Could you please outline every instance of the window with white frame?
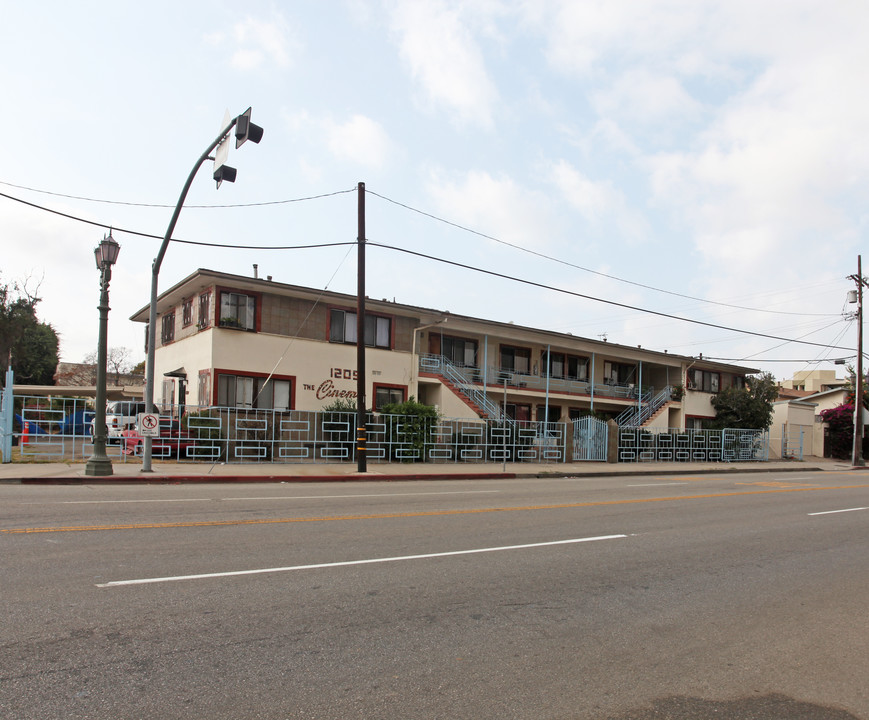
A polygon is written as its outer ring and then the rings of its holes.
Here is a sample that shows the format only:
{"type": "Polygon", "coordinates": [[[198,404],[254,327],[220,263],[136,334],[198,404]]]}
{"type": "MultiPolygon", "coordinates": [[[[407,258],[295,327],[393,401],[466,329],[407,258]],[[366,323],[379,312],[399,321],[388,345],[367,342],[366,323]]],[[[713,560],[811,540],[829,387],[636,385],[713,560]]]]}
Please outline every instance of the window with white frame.
{"type": "Polygon", "coordinates": [[[161,408],[163,412],[168,414],[171,413],[175,403],[175,382],[173,378],[164,378],[162,382],[162,389],[161,408]]]}
{"type": "Polygon", "coordinates": [[[200,370],[198,377],[198,403],[200,407],[208,407],[211,403],[211,375],[210,370],[200,370]]]}
{"type": "Polygon", "coordinates": [[[635,382],[636,370],[636,365],[608,361],[604,361],[604,383],[614,385],[623,385],[631,382],[635,382]]]}
{"type": "Polygon", "coordinates": [[[220,326],[225,327],[249,330],[255,330],[256,297],[252,296],[223,290],[220,294],[220,326]]]}
{"type": "Polygon", "coordinates": [[[705,392],[718,393],[720,386],[720,373],[695,369],[689,370],[689,388],[705,392]]]}
{"type": "Polygon", "coordinates": [[[563,378],[570,380],[587,380],[588,359],[583,357],[568,355],[564,353],[556,352],[552,352],[548,354],[545,350],[541,356],[544,377],[548,365],[548,372],[550,377],[563,378]]]}
{"type": "Polygon", "coordinates": [[[218,377],[218,405],[222,407],[229,407],[265,409],[284,411],[291,409],[291,380],[220,373],[218,377]]]}
{"type": "MultiPolygon", "coordinates": [[[[330,312],[330,325],[329,338],[330,342],[356,344],[357,340],[357,313],[333,308],[330,312]]],[[[392,337],[392,323],[391,318],[377,315],[365,314],[365,333],[364,342],[366,346],[390,349],[392,337]]]]}

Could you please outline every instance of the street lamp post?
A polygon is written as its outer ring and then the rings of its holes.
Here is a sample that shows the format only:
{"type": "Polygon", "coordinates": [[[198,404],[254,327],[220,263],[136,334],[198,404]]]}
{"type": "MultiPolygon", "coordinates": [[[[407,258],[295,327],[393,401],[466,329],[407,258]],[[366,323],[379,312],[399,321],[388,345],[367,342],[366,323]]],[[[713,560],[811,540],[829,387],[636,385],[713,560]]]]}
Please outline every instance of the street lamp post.
{"type": "Polygon", "coordinates": [[[109,306],[108,301],[109,295],[108,290],[111,277],[111,269],[117,260],[120,246],[112,237],[110,229],[109,235],[105,237],[95,249],[94,253],[97,267],[100,272],[100,283],[101,291],[98,309],[100,314],[97,366],[93,451],[85,466],[85,476],[107,476],[113,474],[111,461],[106,454],[106,403],[107,331],[109,306]]]}

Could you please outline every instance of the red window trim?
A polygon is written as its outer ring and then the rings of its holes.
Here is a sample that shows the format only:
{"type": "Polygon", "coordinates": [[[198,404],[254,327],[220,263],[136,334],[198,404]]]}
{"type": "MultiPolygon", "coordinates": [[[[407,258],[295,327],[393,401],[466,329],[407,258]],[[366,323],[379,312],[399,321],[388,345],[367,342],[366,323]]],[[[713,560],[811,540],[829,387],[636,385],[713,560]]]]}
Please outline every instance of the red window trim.
{"type": "MultiPolygon", "coordinates": [[[[218,390],[219,375],[222,374],[232,375],[238,377],[263,378],[269,377],[270,373],[253,372],[222,368],[214,368],[212,371],[212,385],[211,392],[213,401],[219,397],[218,390]]],[[[296,397],[297,385],[296,376],[271,374],[271,379],[276,380],[285,380],[290,381],[291,392],[290,395],[290,410],[296,409],[296,397]]]]}
{"type": "Polygon", "coordinates": [[[186,328],[194,324],[193,316],[194,314],[193,301],[193,297],[192,297],[182,299],[181,306],[180,305],[182,320],[182,328],[186,328]],[[185,321],[185,306],[189,304],[190,308],[190,319],[187,321],[185,321]]]}
{"type": "MultiPolygon", "coordinates": [[[[402,390],[403,398],[402,402],[407,402],[408,396],[408,386],[406,385],[386,383],[377,383],[373,383],[372,392],[375,403],[376,407],[376,402],[377,391],[379,388],[396,389],[402,390]]],[[[375,412],[377,409],[375,406],[375,412]]]]}
{"type": "Polygon", "coordinates": [[[220,293],[227,292],[255,297],[255,325],[254,332],[261,333],[262,313],[262,303],[263,293],[255,291],[224,286],[216,286],[213,305],[213,327],[220,328],[220,308],[221,302],[220,293]]]}

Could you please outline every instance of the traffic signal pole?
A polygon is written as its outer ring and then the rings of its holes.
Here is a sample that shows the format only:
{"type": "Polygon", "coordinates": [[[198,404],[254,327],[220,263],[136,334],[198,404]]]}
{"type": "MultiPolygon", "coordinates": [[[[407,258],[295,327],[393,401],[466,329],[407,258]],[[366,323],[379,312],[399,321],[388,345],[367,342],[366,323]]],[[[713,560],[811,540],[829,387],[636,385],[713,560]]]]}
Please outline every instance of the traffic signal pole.
{"type": "MultiPolygon", "coordinates": [[[[212,159],[211,154],[228,136],[240,119],[244,118],[244,134],[237,137],[237,146],[248,139],[258,143],[262,137],[263,129],[250,122],[250,108],[243,115],[233,118],[199,158],[190,173],[184,185],[157,255],[152,264],[152,272],[150,296],[146,368],[145,402],[147,413],[155,412],[154,397],[157,301],[158,293],[158,279],[161,266],[185,200],[194,179],[202,164],[207,160],[212,159]]],[[[152,437],[146,435],[144,439],[142,472],[152,472],[152,437]]]]}

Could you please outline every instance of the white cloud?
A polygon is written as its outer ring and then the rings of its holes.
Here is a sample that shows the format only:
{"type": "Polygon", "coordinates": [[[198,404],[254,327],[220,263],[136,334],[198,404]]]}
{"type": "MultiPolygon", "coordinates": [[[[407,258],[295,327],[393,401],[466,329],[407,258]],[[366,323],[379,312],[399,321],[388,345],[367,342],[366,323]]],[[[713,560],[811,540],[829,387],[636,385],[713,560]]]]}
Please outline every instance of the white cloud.
{"type": "Polygon", "coordinates": [[[612,85],[593,93],[593,103],[598,113],[603,117],[616,116],[634,122],[646,124],[656,124],[668,120],[682,122],[686,119],[698,115],[702,106],[685,89],[677,77],[655,73],[645,68],[632,68],[618,77],[612,85]]]}
{"type": "Polygon", "coordinates": [[[564,160],[561,160],[551,166],[551,176],[552,180],[568,203],[579,211],[587,220],[596,220],[611,212],[616,205],[622,204],[621,195],[609,184],[592,181],[564,160]]]}
{"type": "Polygon", "coordinates": [[[711,264],[734,255],[723,246],[751,248],[757,253],[773,255],[802,246],[812,247],[820,236],[829,240],[840,233],[853,234],[853,228],[848,229],[844,202],[857,186],[869,179],[869,147],[864,137],[869,116],[869,102],[842,92],[841,86],[859,88],[863,82],[861,69],[869,60],[869,51],[861,51],[862,59],[856,63],[851,49],[830,48],[822,59],[815,54],[810,65],[799,62],[788,53],[772,60],[767,68],[747,90],[719,110],[713,123],[696,140],[692,149],[654,156],[650,162],[656,202],[678,210],[695,227],[697,247],[711,264]]]}
{"type": "Polygon", "coordinates": [[[569,205],[579,211],[587,221],[600,223],[606,220],[614,223],[622,239],[635,240],[644,239],[648,234],[647,224],[641,214],[630,208],[624,194],[608,181],[593,181],[564,159],[552,164],[549,170],[551,181],[569,205]]]}
{"type": "Polygon", "coordinates": [[[509,177],[496,178],[483,171],[470,171],[458,182],[447,181],[437,174],[432,176],[428,184],[428,191],[446,218],[503,240],[529,249],[546,247],[554,233],[550,202],[545,194],[519,186],[509,177]]]}
{"type": "Polygon", "coordinates": [[[328,135],[328,147],[333,154],[342,159],[349,160],[366,167],[378,169],[384,166],[391,152],[391,144],[387,134],[379,123],[367,117],[360,115],[355,115],[343,124],[328,123],[327,129],[328,135]]]}
{"type": "Polygon", "coordinates": [[[700,2],[672,0],[661,2],[628,3],[605,0],[589,0],[582,2],[571,0],[561,0],[547,4],[544,12],[536,14],[536,20],[547,35],[547,58],[554,67],[565,73],[589,74],[597,70],[607,61],[616,57],[621,62],[628,62],[641,56],[647,63],[657,64],[666,58],[668,63],[677,63],[683,60],[685,37],[695,37],[705,26],[705,22],[713,22],[714,7],[700,2]]]}
{"type": "Polygon", "coordinates": [[[206,35],[204,39],[212,45],[231,44],[232,48],[230,63],[234,68],[244,71],[256,69],[268,62],[281,68],[290,67],[297,43],[291,36],[290,28],[282,15],[277,14],[270,20],[264,20],[248,17],[234,25],[229,33],[218,32],[206,35]]]}
{"type": "Polygon", "coordinates": [[[421,86],[427,98],[432,104],[445,106],[460,123],[488,127],[492,125],[494,108],[497,98],[497,91],[486,69],[483,54],[475,42],[460,7],[450,6],[440,0],[427,0],[418,2],[399,2],[394,5],[392,28],[397,37],[401,56],[409,66],[412,76],[421,86]]]}

